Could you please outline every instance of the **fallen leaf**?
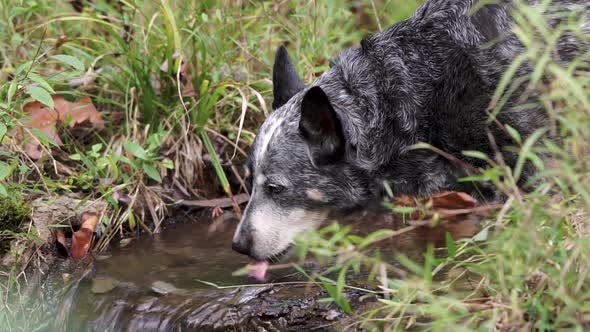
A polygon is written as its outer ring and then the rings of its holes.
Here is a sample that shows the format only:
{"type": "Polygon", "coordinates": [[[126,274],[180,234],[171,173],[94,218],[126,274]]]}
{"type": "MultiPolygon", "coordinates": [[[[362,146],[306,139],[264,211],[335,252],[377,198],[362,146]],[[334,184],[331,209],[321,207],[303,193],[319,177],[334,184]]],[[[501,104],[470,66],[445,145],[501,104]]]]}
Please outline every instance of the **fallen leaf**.
{"type": "Polygon", "coordinates": [[[73,233],[71,249],[71,254],[72,258],[76,259],[80,259],[84,257],[87,253],[89,249],[92,238],[93,233],[87,229],[83,228],[73,233]]]}
{"type": "Polygon", "coordinates": [[[437,194],[428,198],[427,206],[429,206],[433,209],[446,209],[450,210],[459,209],[468,209],[477,206],[478,202],[473,197],[466,193],[462,192],[442,192],[444,193],[437,194]]]}
{"type": "Polygon", "coordinates": [[[63,257],[68,257],[69,253],[68,252],[66,241],[65,233],[61,229],[57,229],[55,232],[55,236],[56,240],[55,242],[58,254],[63,257]]]}
{"type": "Polygon", "coordinates": [[[455,217],[470,215],[485,215],[490,211],[502,206],[498,204],[481,204],[469,194],[462,192],[443,192],[429,197],[419,198],[406,195],[400,195],[394,199],[394,204],[405,207],[417,208],[407,216],[413,220],[414,225],[428,224],[430,218],[437,214],[439,219],[456,219],[455,217]]]}
{"type": "Polygon", "coordinates": [[[98,222],[98,215],[90,213],[83,213],[81,217],[81,225],[79,230],[73,233],[71,249],[71,254],[72,258],[76,259],[80,259],[84,257],[89,250],[92,239],[96,226],[98,222]]]}
{"type": "Polygon", "coordinates": [[[25,143],[25,152],[33,159],[39,159],[43,154],[40,140],[29,132],[37,130],[44,134],[57,145],[61,145],[62,141],[57,133],[56,125],[59,123],[66,124],[71,128],[88,121],[94,128],[103,128],[102,116],[97,110],[88,96],[84,96],[78,102],[69,102],[59,95],[54,95],[52,98],[53,109],[38,101],[32,101],[23,106],[24,117],[29,118],[30,121],[24,122],[24,126],[30,129],[18,128],[16,134],[16,138],[20,141],[25,143]]]}
{"type": "Polygon", "coordinates": [[[80,221],[81,219],[81,224],[80,228],[83,229],[87,229],[91,231],[91,232],[95,232],[94,231],[98,222],[99,216],[98,214],[86,212],[81,215],[80,221]]]}
{"type": "Polygon", "coordinates": [[[423,205],[434,210],[439,209],[448,209],[446,210],[473,208],[479,203],[473,197],[466,193],[462,192],[443,192],[429,197],[419,198],[403,194],[396,197],[395,196],[394,203],[401,206],[415,207],[419,205],[423,205]]]}

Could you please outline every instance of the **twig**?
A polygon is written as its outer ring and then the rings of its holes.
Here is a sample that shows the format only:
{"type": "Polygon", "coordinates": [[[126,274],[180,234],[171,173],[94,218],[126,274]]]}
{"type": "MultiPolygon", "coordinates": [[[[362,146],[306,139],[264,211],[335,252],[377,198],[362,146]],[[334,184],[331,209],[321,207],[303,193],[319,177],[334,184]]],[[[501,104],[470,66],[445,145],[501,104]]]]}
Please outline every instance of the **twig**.
{"type": "MultiPolygon", "coordinates": [[[[438,148],[427,143],[421,143],[424,147],[441,156],[445,158],[451,162],[456,164],[463,168],[466,172],[470,176],[480,173],[478,169],[451,154],[448,153],[438,148]]],[[[419,149],[417,147],[413,149],[419,149]]]]}
{"type": "Polygon", "coordinates": [[[229,197],[231,201],[232,206],[238,218],[241,218],[242,214],[241,207],[240,209],[239,204],[236,200],[235,197],[231,191],[230,189],[228,192],[229,197]]]}
{"type": "Polygon", "coordinates": [[[206,131],[213,134],[227,143],[233,146],[239,153],[245,157],[247,157],[247,153],[241,148],[238,146],[232,141],[223,135],[209,128],[205,128],[206,131]]]}
{"type": "Polygon", "coordinates": [[[247,202],[250,198],[248,194],[243,193],[243,194],[234,195],[232,201],[232,198],[228,197],[214,199],[204,200],[186,200],[177,202],[178,205],[188,206],[193,207],[212,208],[217,207],[224,208],[231,207],[235,204],[242,204],[247,202]]]}
{"type": "Polygon", "coordinates": [[[241,186],[242,187],[239,189],[243,189],[246,193],[246,194],[250,194],[249,193],[248,189],[244,180],[239,173],[235,166],[236,165],[231,164],[231,167],[230,167],[234,175],[237,179],[241,186]]]}

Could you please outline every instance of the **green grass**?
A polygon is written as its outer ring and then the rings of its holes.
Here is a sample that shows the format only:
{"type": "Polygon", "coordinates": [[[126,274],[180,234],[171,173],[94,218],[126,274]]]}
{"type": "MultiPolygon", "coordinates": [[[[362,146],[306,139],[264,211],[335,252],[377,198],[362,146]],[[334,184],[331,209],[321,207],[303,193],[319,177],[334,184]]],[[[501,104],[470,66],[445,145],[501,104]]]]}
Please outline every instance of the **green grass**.
{"type": "MultiPolygon", "coordinates": [[[[365,34],[408,16],[417,4],[411,1],[357,1],[355,10],[344,0],[319,2],[309,1],[245,1],[241,4],[230,1],[195,1],[170,1],[88,2],[79,13],[67,2],[33,1],[7,1],[2,6],[3,21],[0,25],[1,43],[5,46],[1,51],[0,91],[3,101],[0,105],[0,131],[4,143],[3,159],[19,166],[0,180],[1,189],[6,189],[14,183],[23,184],[26,192],[47,191],[82,191],[93,197],[105,197],[119,210],[113,192],[134,193],[137,205],[148,199],[157,211],[165,210],[162,192],[152,189],[153,184],[163,187],[167,197],[178,191],[186,197],[207,197],[235,193],[240,189],[228,163],[239,164],[258,127],[270,111],[271,71],[274,49],[285,43],[308,82],[327,68],[329,60],[341,49],[358,42],[365,34]],[[45,157],[41,163],[50,167],[37,167],[23,152],[10,134],[12,130],[26,125],[28,120],[21,112],[23,105],[32,100],[50,103],[49,94],[61,94],[71,99],[89,95],[106,121],[106,129],[81,139],[67,130],[62,130],[63,153],[45,157]],[[82,77],[95,78],[88,84],[71,88],[71,83],[82,77]],[[56,174],[57,163],[67,166],[73,174],[56,174]],[[208,181],[215,173],[218,180],[212,184],[208,181]]],[[[47,150],[55,148],[50,138],[32,129],[47,150]]],[[[133,230],[136,225],[128,219],[112,221],[113,228],[123,225],[133,230]]],[[[142,220],[145,229],[153,229],[147,220],[142,220]]],[[[127,208],[126,215],[134,213],[132,206],[127,208]]]]}
{"type": "Polygon", "coordinates": [[[18,193],[11,190],[6,197],[0,197],[0,255],[5,254],[10,248],[10,241],[19,237],[21,231],[21,226],[27,221],[31,213],[31,209],[28,205],[18,193]]]}
{"type": "MultiPolygon", "coordinates": [[[[33,1],[6,1],[2,3],[0,82],[6,82],[0,88],[0,138],[3,144],[1,166],[19,165],[0,175],[0,196],[13,184],[24,184],[26,195],[41,191],[82,192],[109,200],[116,211],[113,215],[126,217],[112,220],[109,227],[115,229],[122,225],[130,229],[136,229],[134,206],[121,208],[113,197],[114,192],[130,193],[138,197],[132,205],[145,205],[146,201],[159,211],[166,210],[162,194],[149,185],[161,183],[169,197],[175,189],[189,198],[237,193],[235,181],[232,187],[228,179],[231,146],[222,148],[222,144],[236,144],[242,152],[253,140],[255,131],[270,110],[270,71],[274,51],[278,45],[286,43],[308,81],[320,74],[336,51],[358,41],[376,21],[361,18],[360,12],[371,18],[373,8],[370,1],[361,4],[355,15],[345,1],[309,2],[246,2],[242,5],[227,1],[146,1],[86,3],[81,13],[67,2],[33,1]],[[11,134],[14,129],[26,126],[28,120],[21,112],[23,105],[34,99],[51,105],[50,94],[61,94],[71,99],[89,95],[106,120],[106,129],[82,140],[65,130],[62,135],[64,153],[45,157],[41,164],[54,166],[40,167],[26,156],[11,134]],[[95,78],[88,84],[72,89],[71,83],[85,76],[95,78]],[[58,163],[67,166],[73,174],[56,173],[58,163]],[[217,183],[208,183],[212,174],[217,174],[217,183]],[[203,155],[209,155],[210,165],[203,161],[203,155]]],[[[46,151],[55,147],[51,139],[39,131],[31,130],[44,145],[46,151]]],[[[140,223],[146,231],[154,228],[141,214],[140,223]]],[[[148,217],[158,225],[165,214],[148,217]]],[[[398,17],[406,16],[412,8],[396,11],[398,17]]],[[[239,164],[244,155],[239,153],[233,163],[239,164]]],[[[388,1],[386,5],[393,8],[398,1],[388,1]]],[[[379,22],[390,23],[381,18],[379,22]]]]}
{"type": "MultiPolygon", "coordinates": [[[[409,16],[421,1],[387,0],[355,0],[356,10],[351,10],[351,1],[238,1],[222,0],[93,2],[77,13],[67,1],[34,0],[30,1],[4,0],[0,7],[0,197],[18,189],[25,199],[48,192],[80,192],[91,198],[104,198],[110,202],[114,213],[104,218],[105,235],[96,248],[104,248],[119,229],[156,231],[174,191],[188,197],[211,197],[240,192],[229,162],[239,165],[260,124],[270,111],[272,57],[277,46],[285,43],[306,83],[321,74],[337,51],[357,43],[365,35],[409,16]],[[33,99],[48,102],[47,94],[58,93],[72,99],[89,95],[105,119],[105,129],[84,135],[61,128],[63,146],[58,148],[41,133],[36,133],[47,149],[61,150],[36,162],[27,157],[11,133],[27,123],[21,107],[33,99]],[[96,77],[89,85],[70,88],[71,81],[85,75],[96,77]],[[132,196],[131,205],[120,205],[115,198],[120,192],[132,196]],[[56,172],[59,164],[71,169],[70,173],[56,172]]],[[[525,9],[516,16],[518,36],[529,50],[519,59],[532,62],[536,71],[528,78],[505,77],[494,99],[500,108],[505,95],[527,81],[526,93],[539,92],[539,100],[549,113],[553,125],[547,130],[560,138],[535,145],[533,141],[522,141],[517,133],[513,133],[521,164],[529,160],[539,169],[541,186],[534,193],[522,194],[515,187],[522,165],[513,170],[494,158],[488,158],[491,167],[482,175],[507,194],[508,200],[503,212],[487,221],[485,231],[470,239],[447,242],[447,248],[429,248],[423,261],[415,262],[401,255],[398,260],[410,274],[400,279],[397,269],[365,251],[365,247],[377,239],[398,234],[385,231],[367,239],[353,236],[348,229],[334,225],[311,236],[304,247],[319,257],[340,258],[332,268],[338,278],[320,280],[334,301],[348,312],[349,306],[342,294],[347,276],[364,267],[374,271],[383,266],[389,267],[381,306],[373,311],[352,313],[353,318],[368,329],[488,330],[494,326],[503,329],[589,329],[590,319],[589,240],[581,234],[587,231],[587,215],[590,205],[588,146],[590,131],[590,81],[588,55],[565,68],[549,58],[557,37],[568,30],[580,38],[580,22],[573,20],[556,30],[547,29],[537,10],[525,9]],[[549,153],[555,155],[550,167],[542,164],[538,156],[549,153]],[[459,287],[468,278],[472,289],[459,287]]]]}

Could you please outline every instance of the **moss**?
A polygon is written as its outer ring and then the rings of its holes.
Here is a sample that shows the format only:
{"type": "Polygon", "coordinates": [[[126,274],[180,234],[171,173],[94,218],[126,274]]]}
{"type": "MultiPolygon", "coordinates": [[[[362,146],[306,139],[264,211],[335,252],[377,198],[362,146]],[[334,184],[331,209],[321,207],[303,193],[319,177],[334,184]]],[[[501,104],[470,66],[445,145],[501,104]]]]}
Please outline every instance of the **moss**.
{"type": "Polygon", "coordinates": [[[21,196],[14,192],[12,192],[6,197],[0,197],[0,255],[2,255],[10,248],[10,242],[14,237],[20,231],[20,227],[25,221],[29,219],[31,209],[21,196]]]}

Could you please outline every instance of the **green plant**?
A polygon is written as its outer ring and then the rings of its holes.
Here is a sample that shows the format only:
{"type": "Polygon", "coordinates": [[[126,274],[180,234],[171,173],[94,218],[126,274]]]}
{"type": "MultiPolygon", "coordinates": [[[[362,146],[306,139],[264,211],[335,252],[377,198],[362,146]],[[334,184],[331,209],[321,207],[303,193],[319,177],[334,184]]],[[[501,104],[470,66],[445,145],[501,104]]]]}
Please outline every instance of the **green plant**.
{"type": "Polygon", "coordinates": [[[5,197],[0,197],[0,255],[4,254],[10,246],[10,241],[15,238],[19,238],[22,232],[21,229],[22,224],[30,218],[31,209],[26,202],[24,202],[23,198],[14,191],[10,189],[10,195],[6,195],[5,197]]]}

